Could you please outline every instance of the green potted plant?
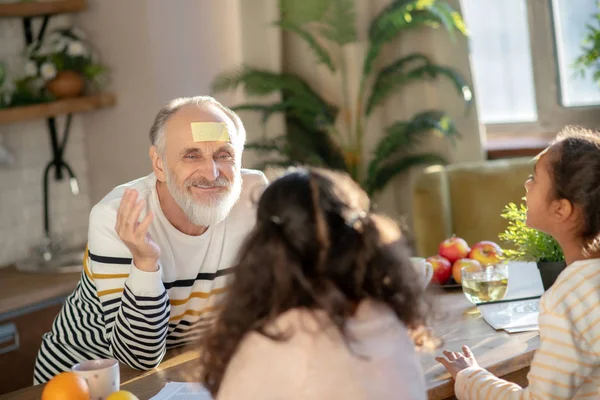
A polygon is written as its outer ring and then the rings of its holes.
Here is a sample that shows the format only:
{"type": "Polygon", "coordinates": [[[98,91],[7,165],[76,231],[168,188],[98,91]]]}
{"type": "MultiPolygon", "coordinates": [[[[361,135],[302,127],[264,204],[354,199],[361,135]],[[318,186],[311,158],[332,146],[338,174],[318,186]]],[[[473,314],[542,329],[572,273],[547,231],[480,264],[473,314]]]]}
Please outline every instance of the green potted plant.
{"type": "Polygon", "coordinates": [[[531,261],[536,262],[541,276],[545,291],[552,285],[560,273],[566,266],[563,252],[558,243],[553,237],[549,235],[531,228],[526,225],[526,220],[527,208],[525,204],[517,205],[511,202],[505,208],[501,216],[508,221],[508,226],[505,232],[499,234],[499,239],[511,247],[504,250],[504,255],[507,260],[523,261],[531,261]]]}
{"type": "Polygon", "coordinates": [[[85,40],[83,32],[76,28],[69,28],[56,30],[40,42],[35,42],[27,47],[24,69],[25,76],[15,82],[16,102],[23,103],[44,102],[55,98],[60,99],[80,96],[86,88],[94,90],[100,87],[106,68],[98,62],[90,44],[85,40]]]}
{"type": "Polygon", "coordinates": [[[344,48],[359,43],[356,27],[355,0],[280,0],[281,19],[276,24],[283,29],[296,35],[306,42],[314,54],[316,62],[324,65],[340,82],[343,98],[340,104],[332,104],[301,76],[289,73],[275,73],[246,66],[220,74],[213,82],[212,91],[216,93],[241,87],[248,96],[260,96],[281,93],[281,101],[270,104],[247,103],[235,106],[235,110],[249,110],[261,112],[265,123],[274,113],[284,113],[287,133],[273,139],[266,138],[248,144],[248,148],[271,154],[258,168],[299,164],[308,164],[347,171],[371,195],[381,190],[397,175],[416,165],[444,164],[446,160],[438,154],[431,152],[415,152],[418,146],[430,133],[442,138],[453,139],[459,135],[448,113],[438,110],[425,110],[406,120],[399,120],[384,129],[384,134],[372,153],[365,154],[366,122],[384,101],[407,85],[416,81],[443,78],[450,79],[462,100],[469,104],[473,95],[461,75],[449,67],[433,63],[429,57],[417,52],[405,55],[384,65],[379,62],[382,48],[391,45],[402,32],[425,27],[433,28],[444,27],[451,37],[467,34],[461,15],[444,1],[428,0],[394,0],[371,21],[368,33],[367,48],[362,64],[362,72],[357,83],[358,91],[356,98],[350,98],[350,85],[347,61],[344,57],[344,48]]]}

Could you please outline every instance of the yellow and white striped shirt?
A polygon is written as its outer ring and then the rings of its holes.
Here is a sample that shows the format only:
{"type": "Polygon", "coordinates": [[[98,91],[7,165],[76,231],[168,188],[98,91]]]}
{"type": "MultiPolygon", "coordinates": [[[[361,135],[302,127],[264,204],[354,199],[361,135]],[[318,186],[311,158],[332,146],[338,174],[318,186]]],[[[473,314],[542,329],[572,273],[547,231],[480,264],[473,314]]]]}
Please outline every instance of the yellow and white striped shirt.
{"type": "Polygon", "coordinates": [[[539,321],[541,344],[533,359],[528,377],[529,386],[524,389],[517,385],[498,378],[482,368],[469,368],[459,373],[455,384],[456,395],[460,400],[485,399],[503,400],[550,399],[600,399],[600,258],[574,262],[561,273],[555,283],[541,298],[539,321]]]}
{"type": "Polygon", "coordinates": [[[155,368],[164,356],[166,349],[188,343],[198,339],[215,318],[240,246],[255,223],[255,204],[267,183],[263,174],[258,171],[242,170],[243,188],[240,198],[225,220],[211,227],[201,236],[188,236],[179,231],[169,223],[162,211],[156,191],[156,177],[152,174],[114,189],[92,209],[90,216],[87,253],[84,262],[84,272],[76,289],[67,299],[50,332],[44,334],[34,371],[34,383],[43,383],[59,372],[70,370],[73,365],[83,360],[103,358],[115,358],[133,368],[145,370],[155,368]],[[124,192],[128,188],[136,189],[155,216],[149,228],[150,235],[160,248],[159,270],[155,272],[143,272],[133,265],[131,253],[115,232],[116,215],[124,192]]]}

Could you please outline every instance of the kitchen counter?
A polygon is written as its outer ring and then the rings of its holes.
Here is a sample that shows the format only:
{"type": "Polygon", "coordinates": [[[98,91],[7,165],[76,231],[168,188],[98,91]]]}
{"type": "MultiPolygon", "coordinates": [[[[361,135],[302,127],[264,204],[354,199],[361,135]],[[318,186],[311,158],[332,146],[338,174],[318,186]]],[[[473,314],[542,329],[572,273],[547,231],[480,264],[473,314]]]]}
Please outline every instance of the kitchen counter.
{"type": "Polygon", "coordinates": [[[13,266],[0,268],[0,320],[5,314],[14,312],[54,300],[66,297],[74,290],[81,275],[81,272],[66,273],[32,273],[20,272],[13,266]]]}

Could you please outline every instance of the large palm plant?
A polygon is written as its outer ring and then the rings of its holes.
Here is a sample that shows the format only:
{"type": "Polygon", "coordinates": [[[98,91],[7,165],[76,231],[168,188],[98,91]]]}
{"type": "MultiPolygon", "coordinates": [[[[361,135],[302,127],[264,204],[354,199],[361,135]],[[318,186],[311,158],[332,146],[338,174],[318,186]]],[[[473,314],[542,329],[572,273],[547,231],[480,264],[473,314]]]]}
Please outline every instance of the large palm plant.
{"type": "Polygon", "coordinates": [[[275,113],[284,113],[287,126],[286,134],[272,139],[266,138],[248,144],[247,148],[279,155],[264,162],[261,167],[272,165],[309,164],[345,170],[372,195],[386,186],[392,178],[413,166],[446,162],[440,155],[432,153],[414,153],[415,145],[431,131],[450,140],[458,135],[452,120],[442,111],[426,110],[405,121],[396,121],[385,129],[385,133],[372,154],[364,155],[365,124],[372,112],[392,94],[411,82],[443,76],[453,82],[462,98],[469,104],[472,93],[459,74],[450,68],[435,64],[425,55],[418,53],[406,55],[378,69],[376,62],[383,47],[404,31],[425,26],[434,27],[443,26],[452,37],[457,33],[466,34],[461,16],[447,2],[432,0],[395,0],[377,15],[371,23],[368,34],[368,48],[363,63],[357,99],[349,98],[348,69],[341,50],[344,46],[357,41],[355,22],[354,0],[280,0],[281,21],[276,22],[280,27],[297,35],[307,43],[319,62],[341,77],[343,104],[330,104],[300,76],[287,73],[277,73],[246,67],[218,75],[211,88],[216,92],[242,87],[247,95],[260,96],[279,92],[282,100],[271,104],[243,104],[232,108],[236,110],[254,110],[262,113],[264,122],[275,113]]]}

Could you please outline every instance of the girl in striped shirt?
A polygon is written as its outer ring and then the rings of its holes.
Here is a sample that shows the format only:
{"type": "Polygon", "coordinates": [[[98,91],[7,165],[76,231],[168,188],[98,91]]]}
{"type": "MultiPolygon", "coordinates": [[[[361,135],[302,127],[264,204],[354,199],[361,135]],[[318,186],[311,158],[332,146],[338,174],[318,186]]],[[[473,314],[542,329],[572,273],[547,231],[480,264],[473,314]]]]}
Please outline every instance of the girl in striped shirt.
{"type": "Polygon", "coordinates": [[[541,298],[539,321],[541,344],[533,359],[528,377],[529,385],[526,389],[498,378],[479,367],[470,349],[464,345],[461,352],[444,351],[444,356],[435,359],[443,364],[455,380],[455,392],[458,399],[596,399],[600,397],[600,133],[576,127],[568,127],[561,131],[554,142],[538,156],[534,171],[525,184],[527,205],[527,226],[551,234],[558,242],[564,253],[567,267],[559,276],[554,284],[541,298]]]}

